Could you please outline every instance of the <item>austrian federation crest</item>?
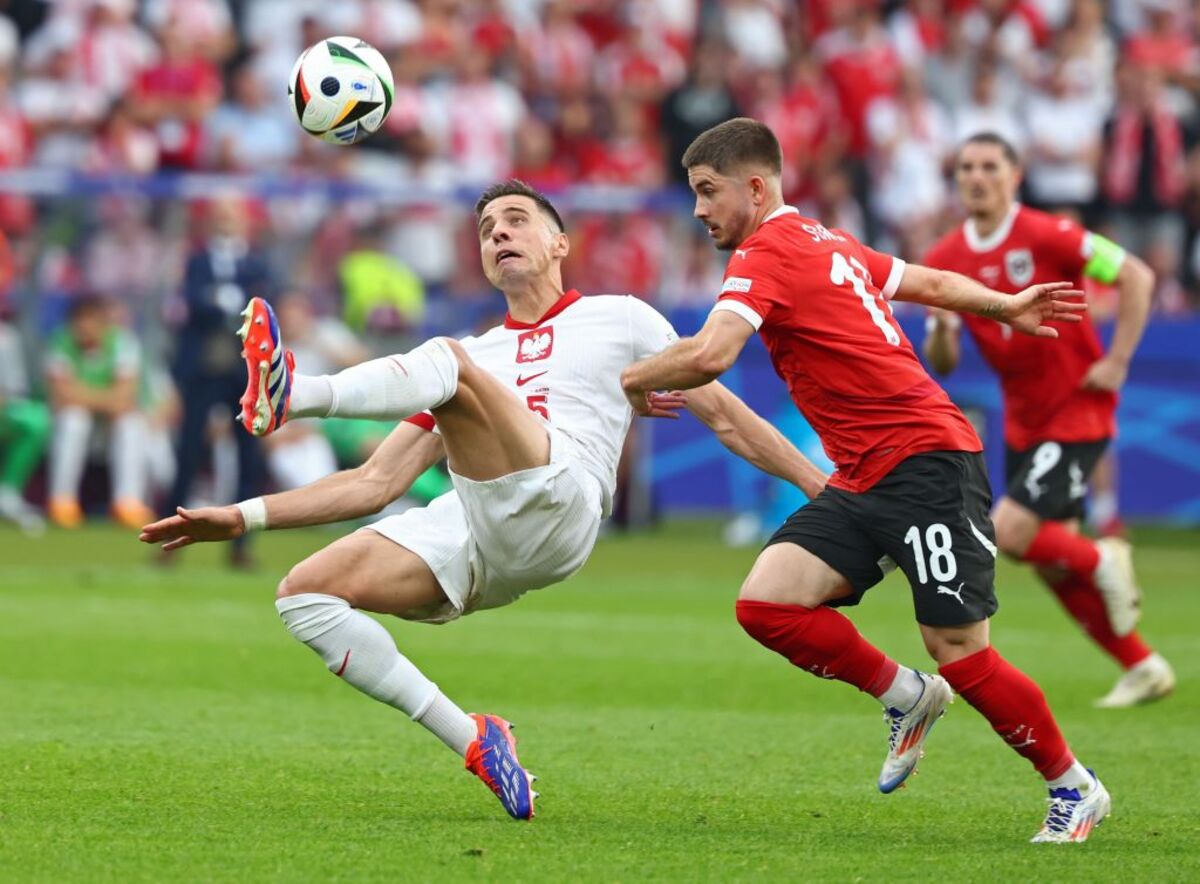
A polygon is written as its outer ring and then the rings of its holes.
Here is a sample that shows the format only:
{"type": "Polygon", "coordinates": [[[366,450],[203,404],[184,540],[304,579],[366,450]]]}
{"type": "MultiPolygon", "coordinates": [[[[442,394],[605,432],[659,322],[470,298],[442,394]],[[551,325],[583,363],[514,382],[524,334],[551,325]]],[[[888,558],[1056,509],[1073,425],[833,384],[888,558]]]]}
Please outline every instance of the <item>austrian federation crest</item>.
{"type": "Polygon", "coordinates": [[[1031,251],[1027,249],[1018,249],[1006,252],[1004,256],[1005,269],[1008,278],[1013,285],[1019,288],[1025,288],[1032,282],[1034,267],[1031,251]]]}

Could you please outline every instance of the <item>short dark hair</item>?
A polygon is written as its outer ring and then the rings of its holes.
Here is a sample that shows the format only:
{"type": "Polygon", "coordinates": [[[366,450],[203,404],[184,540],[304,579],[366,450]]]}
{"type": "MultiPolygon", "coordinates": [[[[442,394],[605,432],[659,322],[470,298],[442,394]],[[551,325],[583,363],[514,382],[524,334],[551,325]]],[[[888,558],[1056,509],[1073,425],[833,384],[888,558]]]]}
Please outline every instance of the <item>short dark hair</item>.
{"type": "Polygon", "coordinates": [[[67,310],[68,319],[72,321],[89,314],[104,314],[107,310],[108,305],[106,299],[99,294],[88,292],[75,297],[70,303],[67,310]]]}
{"type": "Polygon", "coordinates": [[[682,157],[682,166],[687,169],[702,165],[708,165],[718,173],[724,175],[746,164],[763,165],[776,175],[782,174],[782,150],[776,137],[768,126],[756,120],[744,116],[728,120],[708,129],[695,138],[682,157]]]}
{"type": "Polygon", "coordinates": [[[482,217],[483,213],[488,205],[493,201],[503,196],[520,196],[525,197],[533,201],[543,213],[553,221],[559,232],[565,232],[565,226],[557,210],[546,196],[520,179],[513,178],[490,186],[480,195],[474,209],[478,224],[482,217]]]}
{"type": "Polygon", "coordinates": [[[983,131],[974,134],[965,139],[960,146],[959,153],[969,144],[986,144],[1000,148],[1006,159],[1015,166],[1021,166],[1020,157],[1013,143],[997,132],[993,131],[983,131]]]}

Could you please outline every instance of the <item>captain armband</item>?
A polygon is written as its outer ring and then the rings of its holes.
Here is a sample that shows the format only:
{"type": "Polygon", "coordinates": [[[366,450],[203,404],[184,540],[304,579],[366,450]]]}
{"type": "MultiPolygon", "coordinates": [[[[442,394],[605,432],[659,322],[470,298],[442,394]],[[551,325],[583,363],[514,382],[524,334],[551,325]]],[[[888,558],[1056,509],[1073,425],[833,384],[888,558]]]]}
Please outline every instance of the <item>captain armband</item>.
{"type": "Polygon", "coordinates": [[[1089,258],[1082,272],[1085,276],[1107,285],[1115,282],[1125,258],[1126,252],[1121,246],[1101,235],[1089,232],[1084,241],[1084,254],[1089,258]]]}

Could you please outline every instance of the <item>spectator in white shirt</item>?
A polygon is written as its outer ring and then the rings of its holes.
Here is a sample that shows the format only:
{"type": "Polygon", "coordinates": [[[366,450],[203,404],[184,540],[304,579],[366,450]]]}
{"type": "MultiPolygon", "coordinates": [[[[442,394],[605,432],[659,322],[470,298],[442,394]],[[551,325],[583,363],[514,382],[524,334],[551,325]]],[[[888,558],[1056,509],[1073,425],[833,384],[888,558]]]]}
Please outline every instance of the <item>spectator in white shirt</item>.
{"type": "Polygon", "coordinates": [[[1026,158],[1027,183],[1033,203],[1054,210],[1070,209],[1082,215],[1093,202],[1097,194],[1097,173],[1100,154],[1103,119],[1098,107],[1086,94],[1073,89],[1065,63],[1061,60],[1055,62],[1043,88],[1032,93],[1025,107],[1029,136],[1026,158]]]}

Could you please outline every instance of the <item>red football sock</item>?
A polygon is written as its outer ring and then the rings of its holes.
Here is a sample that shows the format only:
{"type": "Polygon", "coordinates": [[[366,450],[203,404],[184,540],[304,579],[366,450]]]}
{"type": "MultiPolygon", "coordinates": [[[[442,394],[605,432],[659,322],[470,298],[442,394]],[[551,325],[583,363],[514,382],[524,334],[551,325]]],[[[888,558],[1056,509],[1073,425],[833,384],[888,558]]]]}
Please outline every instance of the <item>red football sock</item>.
{"type": "Polygon", "coordinates": [[[868,642],[845,616],[828,607],[813,608],[739,599],[736,606],[737,619],[747,633],[768,648],[779,653],[795,665],[821,677],[844,681],[878,698],[889,688],[898,670],[898,664],[868,642]]]}
{"type": "Polygon", "coordinates": [[[1003,659],[991,646],[967,657],[939,667],[939,672],[960,695],[983,715],[1007,744],[1024,757],[1048,780],[1062,775],[1073,763],[1074,758],[1057,725],[1041,690],[1034,681],[1003,659]]]}
{"type": "Polygon", "coordinates": [[[1063,568],[1076,574],[1091,575],[1099,564],[1099,551],[1094,542],[1061,522],[1043,520],[1037,534],[1023,556],[1023,560],[1039,566],[1063,568]]]}
{"type": "Polygon", "coordinates": [[[1150,656],[1153,652],[1135,631],[1121,637],[1116,636],[1112,629],[1103,600],[1091,577],[1074,574],[1069,574],[1062,579],[1049,585],[1063,606],[1093,640],[1124,668],[1128,669],[1150,656]]]}

